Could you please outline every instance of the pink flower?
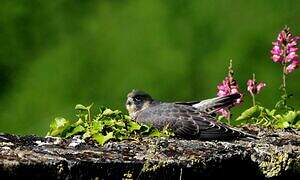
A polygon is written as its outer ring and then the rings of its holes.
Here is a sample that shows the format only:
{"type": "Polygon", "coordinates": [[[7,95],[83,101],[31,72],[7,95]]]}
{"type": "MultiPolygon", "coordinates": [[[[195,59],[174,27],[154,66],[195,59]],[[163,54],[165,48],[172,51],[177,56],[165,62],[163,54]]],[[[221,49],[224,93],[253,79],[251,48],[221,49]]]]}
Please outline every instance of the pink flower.
{"type": "Polygon", "coordinates": [[[292,36],[292,35],[288,27],[285,27],[279,34],[276,41],[272,43],[273,47],[271,51],[272,57],[273,62],[280,63],[284,65],[288,65],[285,71],[286,74],[293,72],[299,65],[298,58],[297,50],[298,52],[297,44],[300,39],[300,37],[298,36],[292,36]]]}
{"type": "Polygon", "coordinates": [[[281,50],[277,42],[272,44],[274,45],[274,46],[272,50],[271,49],[272,57],[273,61],[276,62],[282,62],[282,58],[283,50],[281,50]]]}
{"type": "Polygon", "coordinates": [[[255,82],[251,79],[250,78],[247,82],[247,89],[249,92],[253,92],[253,91],[255,87],[255,82]]]}
{"type": "Polygon", "coordinates": [[[223,108],[225,109],[221,109],[217,112],[219,113],[223,116],[228,119],[230,118],[230,112],[228,108],[223,108]]]}
{"type": "Polygon", "coordinates": [[[261,89],[265,87],[267,85],[265,83],[261,82],[256,86],[257,91],[257,95],[261,90],[261,89]]]}
{"type": "Polygon", "coordinates": [[[237,82],[233,77],[232,62],[230,62],[229,71],[228,75],[219,85],[218,83],[217,90],[218,90],[217,95],[219,97],[221,97],[237,93],[241,95],[242,96],[238,99],[237,99],[235,103],[230,107],[223,108],[218,110],[218,114],[219,113],[223,116],[228,119],[230,118],[230,113],[229,109],[234,105],[242,103],[242,100],[243,94],[239,92],[239,88],[237,82]]]}
{"type": "Polygon", "coordinates": [[[288,53],[288,54],[286,58],[286,62],[290,62],[297,59],[298,57],[298,56],[295,52],[292,52],[288,53]]]}
{"type": "Polygon", "coordinates": [[[287,66],[286,71],[286,73],[290,73],[294,71],[295,69],[299,67],[299,61],[298,60],[294,60],[291,64],[287,66]]]}
{"type": "Polygon", "coordinates": [[[230,82],[228,77],[226,77],[224,81],[217,86],[218,91],[217,96],[221,97],[225,96],[230,95],[231,90],[230,87],[230,82]]]}
{"type": "Polygon", "coordinates": [[[239,89],[238,86],[237,81],[231,77],[225,77],[225,78],[217,87],[218,90],[217,95],[219,97],[227,96],[227,95],[239,93],[241,96],[241,98],[237,99],[236,104],[238,104],[242,102],[242,93],[240,93],[238,89],[239,89]]]}
{"type": "Polygon", "coordinates": [[[252,95],[260,94],[258,93],[262,90],[261,89],[265,87],[267,85],[263,82],[261,82],[257,84],[258,83],[254,80],[256,79],[249,79],[247,82],[247,89],[250,93],[252,95]]]}

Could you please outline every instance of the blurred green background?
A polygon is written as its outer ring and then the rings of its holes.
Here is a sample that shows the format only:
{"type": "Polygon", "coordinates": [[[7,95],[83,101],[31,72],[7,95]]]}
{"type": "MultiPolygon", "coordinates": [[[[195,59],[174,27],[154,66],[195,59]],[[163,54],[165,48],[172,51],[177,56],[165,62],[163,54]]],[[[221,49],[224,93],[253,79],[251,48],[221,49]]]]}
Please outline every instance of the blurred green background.
{"type": "MultiPolygon", "coordinates": [[[[113,0],[109,1],[79,0],[42,1],[38,0],[25,1],[19,0],[1,0],[0,13],[0,131],[21,134],[34,134],[45,135],[52,119],[57,116],[63,116],[67,118],[74,118],[74,108],[77,103],[88,104],[94,102],[96,106],[104,105],[114,109],[125,110],[124,104],[127,92],[134,88],[145,90],[157,98],[165,101],[192,100],[214,97],[216,93],[216,85],[226,76],[229,59],[233,59],[235,76],[246,95],[244,104],[234,109],[235,116],[250,105],[251,101],[245,89],[247,81],[255,71],[258,80],[264,80],[268,85],[256,99],[266,106],[273,107],[280,95],[278,88],[281,82],[281,67],[270,60],[271,42],[275,40],[279,31],[286,25],[290,26],[294,34],[300,34],[300,1],[264,0],[237,1],[197,0],[167,0],[163,1],[153,0],[129,1],[113,0]]],[[[288,75],[288,91],[295,94],[291,103],[295,108],[300,108],[299,82],[300,70],[288,75]]]]}

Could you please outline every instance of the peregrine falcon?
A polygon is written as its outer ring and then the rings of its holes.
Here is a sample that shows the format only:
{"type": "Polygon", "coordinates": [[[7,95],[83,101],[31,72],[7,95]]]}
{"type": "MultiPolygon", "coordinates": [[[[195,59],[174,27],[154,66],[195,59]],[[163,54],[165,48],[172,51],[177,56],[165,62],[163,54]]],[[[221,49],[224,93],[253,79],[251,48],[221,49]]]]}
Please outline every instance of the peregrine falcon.
{"type": "Polygon", "coordinates": [[[172,130],[176,136],[187,139],[216,140],[231,140],[250,137],[251,138],[257,138],[255,136],[232,128],[215,120],[214,113],[221,108],[227,107],[235,103],[236,99],[240,98],[240,94],[234,94],[227,96],[209,99],[199,102],[162,102],[155,100],[148,94],[142,91],[134,90],[127,95],[126,107],[132,119],[144,124],[149,124],[158,129],[162,129],[166,127],[172,130]]]}

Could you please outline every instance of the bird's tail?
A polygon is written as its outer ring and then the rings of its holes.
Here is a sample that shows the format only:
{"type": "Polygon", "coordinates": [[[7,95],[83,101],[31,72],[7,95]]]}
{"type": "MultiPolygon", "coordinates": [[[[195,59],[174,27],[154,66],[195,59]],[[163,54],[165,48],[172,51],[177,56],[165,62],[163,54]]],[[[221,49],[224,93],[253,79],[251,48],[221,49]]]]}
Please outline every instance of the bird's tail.
{"type": "Polygon", "coordinates": [[[203,112],[205,112],[209,114],[212,114],[222,108],[228,107],[237,102],[235,101],[241,97],[241,95],[237,93],[236,94],[232,94],[227,96],[213,98],[211,99],[207,99],[200,102],[192,105],[194,107],[203,112]]]}
{"type": "Polygon", "coordinates": [[[218,130],[212,129],[203,130],[199,135],[198,138],[204,140],[235,140],[239,139],[244,140],[256,140],[261,139],[255,135],[244,132],[230,127],[224,126],[218,130]]]}
{"type": "Polygon", "coordinates": [[[257,139],[255,140],[260,139],[258,136],[248,133],[245,132],[231,127],[229,128],[235,132],[235,134],[238,134],[238,137],[241,139],[245,139],[243,140],[250,139],[257,139]]]}

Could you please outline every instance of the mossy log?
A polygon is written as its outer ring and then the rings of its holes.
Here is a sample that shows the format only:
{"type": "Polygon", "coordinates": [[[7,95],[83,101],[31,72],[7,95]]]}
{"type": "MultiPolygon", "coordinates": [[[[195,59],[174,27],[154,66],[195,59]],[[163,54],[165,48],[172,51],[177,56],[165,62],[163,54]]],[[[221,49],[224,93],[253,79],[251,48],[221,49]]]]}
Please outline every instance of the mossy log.
{"type": "Polygon", "coordinates": [[[188,179],[220,177],[224,178],[229,177],[237,177],[262,179],[266,178],[283,179],[287,178],[294,179],[300,179],[300,135],[299,131],[291,130],[273,130],[254,127],[244,127],[243,130],[254,133],[258,133],[259,140],[212,141],[187,140],[171,138],[143,138],[136,140],[126,140],[119,142],[109,142],[102,146],[96,144],[92,142],[85,142],[76,137],[72,139],[66,139],[50,137],[25,136],[21,136],[6,134],[0,134],[0,179],[89,179],[188,179]]]}

